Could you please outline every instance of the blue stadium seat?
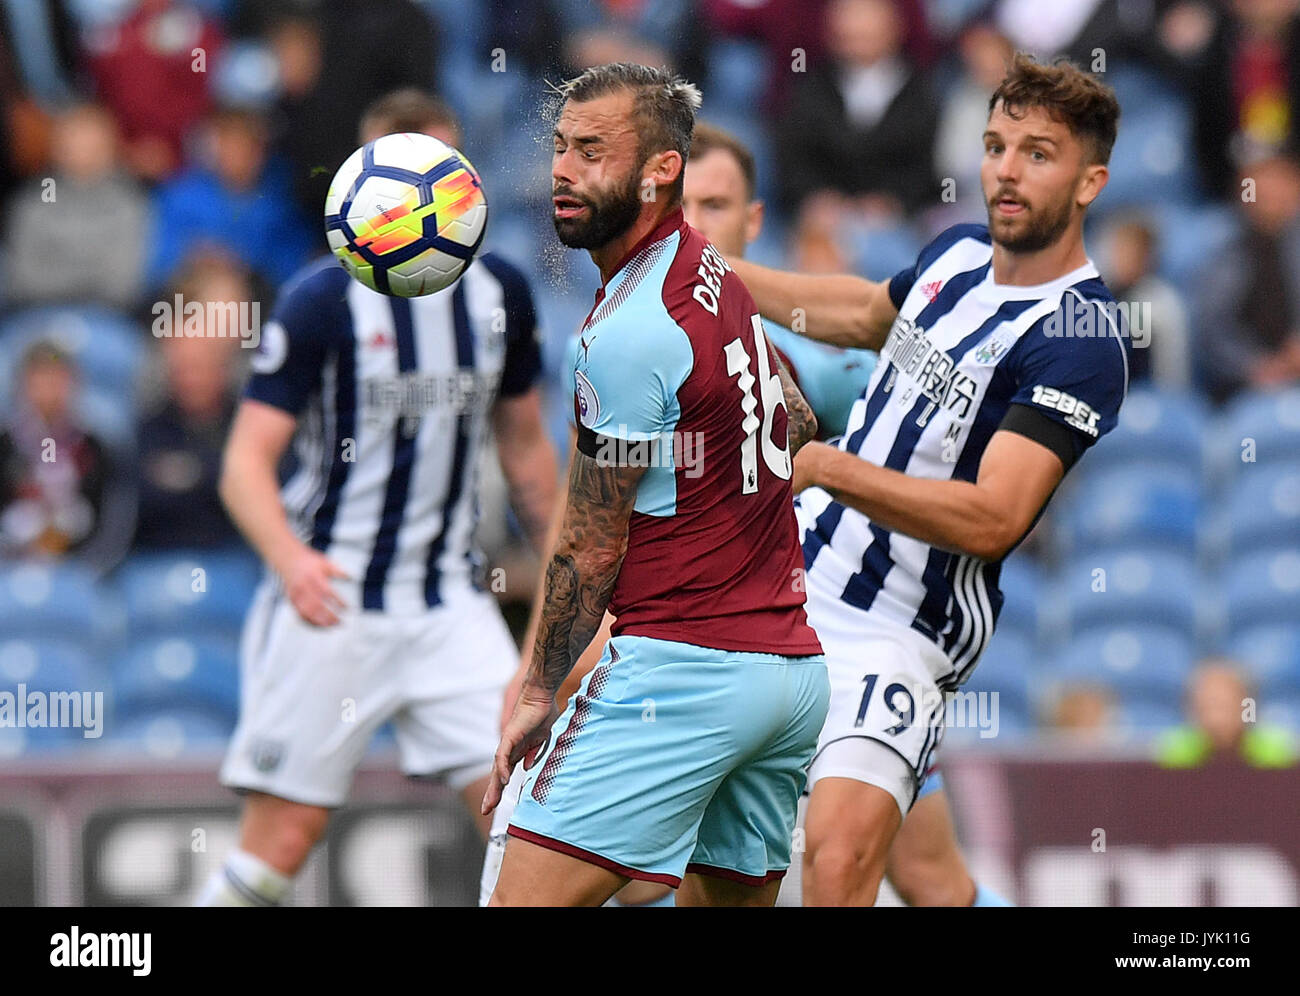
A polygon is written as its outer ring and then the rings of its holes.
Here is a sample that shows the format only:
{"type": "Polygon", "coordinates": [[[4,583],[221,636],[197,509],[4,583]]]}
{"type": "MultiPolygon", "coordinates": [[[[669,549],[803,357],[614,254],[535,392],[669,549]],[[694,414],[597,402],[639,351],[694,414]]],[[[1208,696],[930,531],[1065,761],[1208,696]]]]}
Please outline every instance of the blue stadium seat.
{"type": "Polygon", "coordinates": [[[711,105],[730,107],[758,107],[763,99],[769,71],[767,55],[761,43],[748,39],[720,37],[710,44],[707,53],[708,100],[711,105]]]}
{"type": "Polygon", "coordinates": [[[1089,450],[1074,473],[1093,474],[1118,464],[1128,465],[1139,464],[1147,467],[1171,465],[1198,475],[1202,464],[1203,442],[1208,426],[1208,415],[1202,402],[1191,396],[1134,386],[1121,408],[1118,426],[1096,446],[1089,450]]]}
{"type": "Polygon", "coordinates": [[[960,690],[967,691],[997,693],[999,708],[1026,718],[1034,716],[1035,706],[1031,692],[1031,680],[1039,671],[1039,661],[1033,641],[1016,630],[999,627],[970,677],[960,690]]]}
{"type": "Polygon", "coordinates": [[[1234,474],[1251,468],[1251,463],[1262,465],[1295,461],[1300,454],[1300,387],[1268,392],[1247,392],[1234,399],[1227,409],[1213,440],[1216,468],[1234,474]],[[1253,461],[1245,460],[1243,456],[1253,456],[1253,461]]]}
{"type": "Polygon", "coordinates": [[[99,738],[87,739],[83,733],[97,721],[101,733],[109,727],[106,710],[110,708],[111,692],[106,674],[95,666],[91,656],[82,643],[68,638],[45,637],[29,639],[6,639],[0,646],[0,689],[15,696],[15,705],[27,715],[26,697],[34,692],[45,696],[43,725],[0,729],[0,757],[48,751],[97,743],[99,738]],[[48,725],[53,719],[49,712],[55,705],[48,697],[56,693],[74,693],[82,697],[80,702],[72,706],[80,712],[81,727],[66,725],[48,725]],[[94,717],[84,713],[85,693],[92,694],[91,706],[98,709],[94,717]],[[23,692],[23,701],[19,701],[19,692],[23,692]]]}
{"type": "Polygon", "coordinates": [[[0,634],[11,636],[54,634],[74,638],[111,637],[120,626],[120,615],[111,598],[107,598],[90,571],[74,562],[10,562],[0,568],[0,634]]]}
{"type": "Polygon", "coordinates": [[[233,731],[233,723],[226,718],[201,709],[162,709],[157,711],[139,713],[115,726],[109,746],[120,752],[140,753],[157,759],[171,759],[192,752],[214,754],[223,750],[233,731]]]}
{"type": "Polygon", "coordinates": [[[1081,552],[1068,561],[1061,574],[1062,588],[1068,601],[1072,633],[1078,635],[1093,629],[1119,623],[1151,623],[1169,626],[1190,634],[1198,627],[1199,618],[1197,599],[1202,587],[1194,561],[1190,555],[1167,551],[1134,550],[1122,551],[1081,552]]]}
{"type": "Polygon", "coordinates": [[[1262,724],[1271,724],[1285,727],[1300,736],[1300,694],[1288,694],[1272,696],[1261,701],[1257,719],[1262,724]]]}
{"type": "Polygon", "coordinates": [[[1113,62],[1107,69],[1106,82],[1114,87],[1124,110],[1124,126],[1120,129],[1111,158],[1104,209],[1108,211],[1131,205],[1145,206],[1155,202],[1190,202],[1197,194],[1197,184],[1192,149],[1192,115],[1188,97],[1159,74],[1134,63],[1113,62]]]}
{"type": "Polygon", "coordinates": [[[1177,706],[1181,700],[1187,677],[1196,661],[1196,645],[1186,632],[1172,627],[1139,623],[1126,626],[1099,626],[1076,634],[1057,658],[1051,669],[1052,679],[1067,683],[1104,683],[1115,690],[1118,704],[1137,701],[1167,702],[1177,706]]]}
{"type": "Polygon", "coordinates": [[[1166,698],[1154,699],[1135,696],[1121,699],[1116,708],[1121,724],[1139,734],[1148,735],[1177,726],[1183,722],[1183,714],[1180,700],[1166,698]]]}
{"type": "Polygon", "coordinates": [[[1016,552],[1004,562],[1000,571],[999,586],[1005,598],[997,622],[997,634],[1006,630],[1017,630],[1035,638],[1040,631],[1040,611],[1047,582],[1044,571],[1037,561],[1024,552],[1016,552]]]}
{"type": "Polygon", "coordinates": [[[120,656],[113,667],[116,717],[121,721],[161,708],[199,708],[233,721],[238,711],[238,644],[234,638],[173,636],[150,638],[134,644],[120,656]]]}
{"type": "Polygon", "coordinates": [[[1230,206],[1200,202],[1193,204],[1157,204],[1143,210],[1155,217],[1159,235],[1159,274],[1179,288],[1192,288],[1209,260],[1214,260],[1239,232],[1239,221],[1230,206]]]}
{"type": "Polygon", "coordinates": [[[1227,646],[1229,656],[1238,661],[1247,669],[1262,696],[1268,697],[1277,694],[1300,695],[1300,619],[1288,624],[1263,625],[1247,628],[1233,635],[1227,646]]]}
{"type": "Polygon", "coordinates": [[[262,576],[257,559],[245,551],[188,551],[184,552],[137,555],[128,560],[119,571],[119,584],[125,599],[130,630],[137,635],[197,632],[206,629],[236,632],[241,626],[254,589],[262,576]]]}
{"type": "Polygon", "coordinates": [[[1193,469],[1171,465],[1134,464],[1112,464],[1100,469],[1081,467],[1082,474],[1065,495],[1063,506],[1056,508],[1054,519],[1063,548],[1070,555],[1093,551],[1167,547],[1175,552],[1194,553],[1201,507],[1200,478],[1193,469]]]}
{"type": "Polygon", "coordinates": [[[1300,546],[1268,551],[1263,550],[1235,559],[1229,563],[1226,574],[1225,591],[1226,622],[1229,632],[1239,632],[1251,626],[1270,624],[1291,624],[1300,619],[1300,546]]]}
{"type": "Polygon", "coordinates": [[[1259,550],[1272,549],[1282,546],[1300,546],[1300,460],[1294,462],[1245,467],[1239,472],[1228,493],[1215,528],[1216,546],[1221,555],[1241,556],[1259,550]]]}

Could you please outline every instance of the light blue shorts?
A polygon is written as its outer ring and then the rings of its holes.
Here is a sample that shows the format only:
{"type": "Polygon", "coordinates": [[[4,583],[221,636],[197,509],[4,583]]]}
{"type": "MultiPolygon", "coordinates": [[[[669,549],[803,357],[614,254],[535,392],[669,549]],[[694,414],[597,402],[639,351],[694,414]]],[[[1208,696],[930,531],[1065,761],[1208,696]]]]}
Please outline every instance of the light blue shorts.
{"type": "Polygon", "coordinates": [[[757,886],[780,877],[789,865],[798,802],[828,706],[829,684],[823,659],[717,650],[626,634],[609,640],[604,654],[553,727],[546,753],[528,771],[509,831],[510,835],[580,858],[630,878],[659,882],[677,887],[686,871],[713,874],[757,886]]]}
{"type": "Polygon", "coordinates": [[[923,798],[936,792],[943,790],[944,786],[942,774],[932,767],[927,777],[925,777],[917,794],[916,799],[918,801],[923,798]]]}

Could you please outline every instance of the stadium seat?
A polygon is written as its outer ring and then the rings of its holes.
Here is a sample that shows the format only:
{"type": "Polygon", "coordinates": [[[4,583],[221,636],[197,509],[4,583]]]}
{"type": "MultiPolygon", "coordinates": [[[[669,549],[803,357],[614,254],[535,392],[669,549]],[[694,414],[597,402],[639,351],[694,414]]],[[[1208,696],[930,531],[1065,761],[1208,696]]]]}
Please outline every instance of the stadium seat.
{"type": "MultiPolygon", "coordinates": [[[[1003,563],[999,578],[999,587],[1005,597],[997,622],[997,634],[1002,634],[1006,630],[1017,630],[1035,639],[1040,631],[1040,611],[1047,582],[1043,569],[1034,558],[1024,553],[1015,553],[1003,563]]],[[[998,640],[995,634],[994,643],[998,640]]]]}
{"type": "Polygon", "coordinates": [[[128,560],[120,570],[118,581],[126,603],[128,625],[135,635],[187,633],[210,629],[236,633],[241,626],[252,594],[261,577],[261,568],[253,555],[243,551],[187,551],[183,552],[138,555],[128,560]]]}
{"type": "MultiPolygon", "coordinates": [[[[98,694],[95,718],[82,713],[80,719],[82,726],[50,725],[0,728],[0,757],[12,757],[98,743],[100,738],[84,736],[93,723],[97,723],[101,734],[109,727],[107,711],[111,706],[111,697],[107,675],[95,666],[84,644],[71,639],[47,636],[33,639],[6,639],[0,646],[0,689],[15,696],[15,706],[26,714],[26,696],[36,693],[47,696],[59,693],[98,694]],[[18,701],[21,690],[24,701],[18,701]]],[[[53,704],[47,697],[43,722],[49,724],[53,704]]],[[[85,701],[83,696],[82,702],[72,707],[82,710],[85,701]]]]}
{"type": "Polygon", "coordinates": [[[1211,525],[1212,547],[1217,556],[1240,556],[1259,550],[1273,549],[1279,546],[1300,546],[1300,460],[1295,461],[1242,468],[1233,483],[1211,525]]]}
{"type": "Polygon", "coordinates": [[[1061,574],[1062,589],[1068,601],[1070,624],[1073,634],[1082,634],[1099,627],[1122,623],[1150,623],[1170,626],[1190,635],[1199,628],[1202,612],[1196,600],[1203,587],[1191,554],[1168,551],[1132,550],[1088,553],[1082,551],[1069,560],[1061,574]]]}
{"type": "Polygon", "coordinates": [[[1110,161],[1110,178],[1107,184],[1104,209],[1108,211],[1135,205],[1147,206],[1154,202],[1190,202],[1196,196],[1197,184],[1192,153],[1192,115],[1188,97],[1161,75],[1136,63],[1114,61],[1106,70],[1106,81],[1114,88],[1123,108],[1124,126],[1120,129],[1110,161]]]}
{"type": "Polygon", "coordinates": [[[224,749],[233,731],[233,723],[226,718],[201,709],[165,709],[156,711],[140,713],[116,725],[109,744],[118,752],[140,753],[156,759],[172,759],[190,752],[218,753],[224,749]]]}
{"type": "Polygon", "coordinates": [[[1120,699],[1116,707],[1120,724],[1140,736],[1144,737],[1180,725],[1184,719],[1181,703],[1181,699],[1130,697],[1120,699]]]}
{"type": "Polygon", "coordinates": [[[709,45],[707,55],[708,100],[710,104],[722,107],[759,107],[763,99],[769,71],[767,56],[761,43],[747,39],[720,37],[709,45]]]}
{"type": "Polygon", "coordinates": [[[1211,440],[1216,472],[1233,476],[1256,465],[1271,465],[1279,462],[1290,463],[1300,458],[1300,387],[1277,391],[1244,393],[1231,402],[1211,440]]]}
{"type": "Polygon", "coordinates": [[[1300,618],[1289,624],[1264,625],[1247,628],[1231,637],[1227,647],[1228,655],[1239,662],[1247,669],[1261,696],[1270,697],[1279,694],[1300,695],[1300,618]]]}
{"type": "Polygon", "coordinates": [[[1038,672],[1038,659],[1033,641],[1018,631],[999,627],[967,682],[961,687],[961,691],[997,693],[1000,712],[1007,711],[1028,719],[1034,714],[1035,706],[1031,696],[1031,677],[1038,672]]]}
{"type": "Polygon", "coordinates": [[[1300,694],[1268,696],[1261,701],[1257,719],[1260,723],[1285,727],[1300,736],[1300,694]]]}
{"type": "Polygon", "coordinates": [[[1292,624],[1300,619],[1300,546],[1273,550],[1262,550],[1231,561],[1226,570],[1225,595],[1226,624],[1228,632],[1239,632],[1255,625],[1276,624],[1292,624]]]}
{"type": "Polygon", "coordinates": [[[234,722],[238,707],[238,645],[234,638],[173,636],[147,639],[134,644],[119,657],[113,668],[116,717],[121,721],[162,708],[199,708],[234,722]]]}
{"type": "Polygon", "coordinates": [[[1147,467],[1171,465],[1199,476],[1202,465],[1203,443],[1208,426],[1208,416],[1203,403],[1190,395],[1160,391],[1147,387],[1134,387],[1122,404],[1118,425],[1096,446],[1089,450],[1073,473],[1091,475],[1119,464],[1129,466],[1137,464],[1147,467]]]}
{"type": "Polygon", "coordinates": [[[90,571],[74,562],[10,562],[0,568],[0,633],[8,637],[16,636],[54,634],[71,638],[113,638],[120,628],[120,608],[101,588],[90,571]]]}
{"type": "Polygon", "coordinates": [[[1100,626],[1077,633],[1058,656],[1050,671],[1052,679],[1066,683],[1104,683],[1113,689],[1121,706],[1130,701],[1180,702],[1188,675],[1196,659],[1195,644],[1186,632],[1167,626],[1143,624],[1124,626],[1100,626]]]}
{"type": "Polygon", "coordinates": [[[1192,555],[1196,549],[1201,504],[1199,475],[1189,467],[1171,465],[1111,464],[1099,470],[1089,467],[1063,497],[1064,505],[1053,510],[1061,547],[1069,556],[1088,551],[1125,550],[1166,547],[1173,551],[1192,555]]]}

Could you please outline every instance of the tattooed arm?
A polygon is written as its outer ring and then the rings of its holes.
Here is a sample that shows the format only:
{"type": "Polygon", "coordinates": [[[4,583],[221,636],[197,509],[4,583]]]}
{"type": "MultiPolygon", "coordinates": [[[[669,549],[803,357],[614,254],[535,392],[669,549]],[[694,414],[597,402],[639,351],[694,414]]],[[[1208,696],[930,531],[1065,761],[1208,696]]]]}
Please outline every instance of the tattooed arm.
{"type": "Polygon", "coordinates": [[[628,526],[634,503],[637,485],[646,467],[602,466],[600,461],[576,449],[570,472],[567,503],[561,531],[546,570],[542,608],[532,666],[525,682],[554,694],[599,629],[627,548],[628,526]]]}
{"type": "Polygon", "coordinates": [[[504,725],[482,809],[485,814],[495,808],[514,767],[521,758],[529,766],[546,745],[550,728],[558,713],[554,696],[600,627],[628,545],[628,526],[635,500],[637,486],[646,468],[610,466],[577,448],[573,453],[563,520],[547,566],[532,659],[512,713],[504,725]]]}
{"type": "Polygon", "coordinates": [[[818,421],[808,402],[804,397],[778,351],[773,349],[776,358],[783,391],[785,405],[788,415],[788,427],[787,431],[790,453],[792,459],[806,443],[816,438],[818,427],[818,421]]]}

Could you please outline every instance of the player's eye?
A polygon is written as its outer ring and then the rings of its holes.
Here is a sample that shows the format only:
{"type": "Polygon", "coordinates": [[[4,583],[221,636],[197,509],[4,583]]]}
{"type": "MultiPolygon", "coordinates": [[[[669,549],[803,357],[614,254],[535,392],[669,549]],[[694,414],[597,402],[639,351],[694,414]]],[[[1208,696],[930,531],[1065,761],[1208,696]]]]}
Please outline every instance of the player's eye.
{"type": "Polygon", "coordinates": [[[1034,150],[1031,154],[1031,156],[1035,161],[1042,162],[1046,162],[1047,157],[1042,150],[1034,150]]]}

